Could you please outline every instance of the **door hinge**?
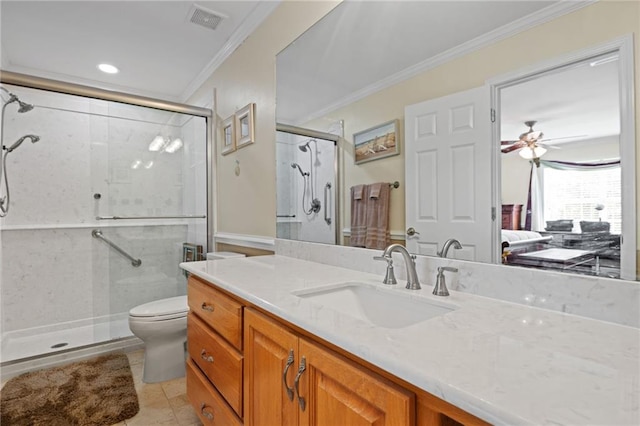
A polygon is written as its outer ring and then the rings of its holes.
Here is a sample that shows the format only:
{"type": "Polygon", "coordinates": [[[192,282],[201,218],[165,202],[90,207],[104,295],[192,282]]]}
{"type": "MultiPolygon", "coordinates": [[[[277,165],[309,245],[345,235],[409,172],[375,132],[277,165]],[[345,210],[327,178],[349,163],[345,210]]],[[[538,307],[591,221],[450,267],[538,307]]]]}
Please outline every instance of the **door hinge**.
{"type": "Polygon", "coordinates": [[[497,208],[493,207],[491,209],[491,215],[492,221],[495,221],[496,219],[496,209],[497,208]]]}
{"type": "Polygon", "coordinates": [[[492,123],[494,123],[496,120],[496,113],[495,109],[492,108],[490,112],[490,118],[492,123]]]}

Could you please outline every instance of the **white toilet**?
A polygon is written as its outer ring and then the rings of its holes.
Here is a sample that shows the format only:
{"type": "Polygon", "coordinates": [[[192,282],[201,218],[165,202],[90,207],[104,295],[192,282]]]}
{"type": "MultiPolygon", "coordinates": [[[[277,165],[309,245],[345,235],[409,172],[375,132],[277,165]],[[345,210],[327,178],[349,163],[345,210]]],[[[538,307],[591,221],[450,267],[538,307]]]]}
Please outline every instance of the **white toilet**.
{"type": "MultiPolygon", "coordinates": [[[[185,376],[185,352],[188,307],[187,295],[158,300],[143,304],[133,308],[129,312],[129,325],[131,332],[145,343],[145,349],[143,371],[143,382],[148,383],[153,383],[165,381],[185,376]]],[[[246,255],[229,252],[213,252],[207,254],[207,260],[216,260],[237,257],[242,257],[246,255]]]]}

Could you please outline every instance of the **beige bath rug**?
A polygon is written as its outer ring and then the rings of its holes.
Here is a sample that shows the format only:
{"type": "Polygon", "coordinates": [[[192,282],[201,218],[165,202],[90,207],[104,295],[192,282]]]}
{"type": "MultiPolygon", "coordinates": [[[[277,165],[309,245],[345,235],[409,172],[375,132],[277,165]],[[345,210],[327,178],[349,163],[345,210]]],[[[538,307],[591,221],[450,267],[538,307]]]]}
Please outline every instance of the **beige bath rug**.
{"type": "Polygon", "coordinates": [[[24,374],[9,380],[0,392],[0,407],[1,417],[0,422],[1,426],[18,425],[36,425],[59,426],[84,425],[89,426],[112,425],[135,415],[139,409],[138,401],[128,360],[125,354],[112,354],[90,360],[24,374]]]}

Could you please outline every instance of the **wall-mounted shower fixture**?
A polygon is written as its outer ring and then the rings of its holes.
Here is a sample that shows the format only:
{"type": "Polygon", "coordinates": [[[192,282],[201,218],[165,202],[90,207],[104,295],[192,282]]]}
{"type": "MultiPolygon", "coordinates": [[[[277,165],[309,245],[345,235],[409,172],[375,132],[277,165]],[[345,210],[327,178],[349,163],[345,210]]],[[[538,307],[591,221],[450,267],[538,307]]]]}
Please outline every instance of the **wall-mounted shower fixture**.
{"type": "Polygon", "coordinates": [[[5,111],[8,105],[14,102],[18,104],[18,113],[25,113],[32,110],[34,106],[21,101],[18,96],[12,93],[0,85],[0,89],[9,97],[8,100],[2,98],[4,102],[2,108],[0,123],[0,146],[2,149],[0,163],[0,217],[4,217],[8,214],[10,203],[10,195],[7,172],[6,163],[8,155],[16,149],[23,143],[25,139],[30,139],[32,143],[38,142],[41,138],[36,135],[30,134],[23,136],[7,148],[4,144],[4,125],[5,111]],[[1,196],[4,188],[5,195],[1,196]]]}
{"type": "Polygon", "coordinates": [[[5,88],[0,86],[0,87],[10,98],[4,103],[3,108],[3,113],[5,107],[13,102],[17,102],[19,106],[18,111],[20,113],[25,113],[33,109],[34,107],[33,105],[25,103],[18,98],[18,96],[12,93],[5,88]]]}
{"type": "Polygon", "coordinates": [[[292,162],[291,167],[295,169],[296,167],[299,171],[300,173],[303,177],[309,176],[309,174],[308,172],[304,172],[298,163],[293,163],[292,162]]]}
{"type": "Polygon", "coordinates": [[[3,145],[3,149],[7,151],[7,153],[10,153],[19,147],[25,139],[29,138],[33,144],[40,140],[40,136],[29,134],[31,135],[26,135],[20,138],[13,144],[8,148],[4,146],[3,145]]]}

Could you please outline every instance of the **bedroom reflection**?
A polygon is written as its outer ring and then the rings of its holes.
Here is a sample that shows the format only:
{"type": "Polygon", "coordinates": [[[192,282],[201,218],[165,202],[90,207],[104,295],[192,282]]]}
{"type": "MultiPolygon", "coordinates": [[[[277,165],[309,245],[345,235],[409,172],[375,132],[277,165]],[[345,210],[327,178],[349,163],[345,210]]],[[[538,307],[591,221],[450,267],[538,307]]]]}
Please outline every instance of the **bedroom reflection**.
{"type": "Polygon", "coordinates": [[[617,55],[610,54],[543,75],[536,79],[502,89],[500,93],[501,102],[502,176],[502,264],[620,278],[622,219],[621,172],[619,138],[620,132],[617,55]]]}

